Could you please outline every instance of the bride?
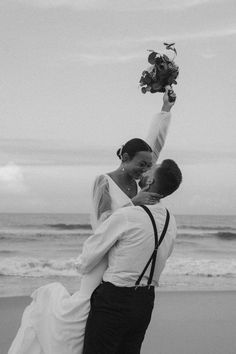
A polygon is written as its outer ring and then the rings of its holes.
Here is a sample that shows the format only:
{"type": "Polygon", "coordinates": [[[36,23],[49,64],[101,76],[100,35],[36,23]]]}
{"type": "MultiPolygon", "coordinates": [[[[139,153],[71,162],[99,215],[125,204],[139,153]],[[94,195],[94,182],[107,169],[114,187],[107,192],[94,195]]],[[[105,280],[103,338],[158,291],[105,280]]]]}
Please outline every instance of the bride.
{"type": "MultiPolygon", "coordinates": [[[[32,302],[25,310],[23,314],[20,328],[7,354],[81,354],[83,350],[83,341],[86,322],[90,307],[90,298],[93,291],[99,284],[107,264],[105,257],[96,268],[82,277],[80,289],[71,296],[61,283],[51,283],[35,290],[32,294],[32,302]]],[[[136,180],[140,180],[157,160],[165,141],[170,121],[170,110],[175,102],[169,102],[168,91],[168,86],[163,96],[163,105],[161,113],[157,114],[154,118],[149,129],[149,133],[146,140],[148,144],[141,139],[131,139],[116,152],[121,161],[120,165],[116,170],[97,177],[94,183],[93,192],[93,209],[91,213],[91,222],[93,230],[118,208],[130,205],[154,204],[159,197],[156,193],[146,192],[144,188],[138,192],[138,186],[136,180]]],[[[150,172],[147,178],[151,180],[150,172]]]]}

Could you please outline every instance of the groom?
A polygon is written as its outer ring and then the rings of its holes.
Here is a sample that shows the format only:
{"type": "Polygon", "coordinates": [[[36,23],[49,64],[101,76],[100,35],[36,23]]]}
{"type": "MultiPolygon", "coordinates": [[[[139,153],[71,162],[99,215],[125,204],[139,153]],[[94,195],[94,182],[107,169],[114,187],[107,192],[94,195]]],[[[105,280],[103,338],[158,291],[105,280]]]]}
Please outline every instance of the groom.
{"type": "MultiPolygon", "coordinates": [[[[108,218],[85,243],[80,260],[80,271],[87,274],[107,253],[108,259],[108,267],[103,276],[103,281],[94,291],[91,298],[91,308],[86,327],[83,354],[139,354],[141,347],[150,320],[154,304],[155,286],[158,286],[159,277],[165,266],[166,261],[172,252],[176,235],[176,226],[174,218],[160,202],[153,205],[148,205],[148,209],[138,206],[132,206],[121,208],[108,218]],[[158,238],[154,237],[155,233],[158,238]]],[[[153,182],[149,187],[150,192],[161,194],[164,198],[177,190],[182,180],[182,174],[176,163],[172,160],[165,160],[155,168],[153,182]]]]}

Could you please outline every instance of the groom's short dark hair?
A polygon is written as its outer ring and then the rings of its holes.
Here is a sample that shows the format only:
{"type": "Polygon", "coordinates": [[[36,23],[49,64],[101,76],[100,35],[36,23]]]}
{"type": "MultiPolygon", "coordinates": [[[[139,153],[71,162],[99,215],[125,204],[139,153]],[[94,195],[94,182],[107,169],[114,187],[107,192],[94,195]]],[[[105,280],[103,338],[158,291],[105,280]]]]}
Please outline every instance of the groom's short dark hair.
{"type": "Polygon", "coordinates": [[[155,181],[157,181],[157,187],[158,191],[157,192],[165,197],[171,194],[178,189],[182,181],[182,175],[181,171],[176,162],[170,159],[167,159],[162,161],[162,162],[156,169],[154,176],[155,181]]]}

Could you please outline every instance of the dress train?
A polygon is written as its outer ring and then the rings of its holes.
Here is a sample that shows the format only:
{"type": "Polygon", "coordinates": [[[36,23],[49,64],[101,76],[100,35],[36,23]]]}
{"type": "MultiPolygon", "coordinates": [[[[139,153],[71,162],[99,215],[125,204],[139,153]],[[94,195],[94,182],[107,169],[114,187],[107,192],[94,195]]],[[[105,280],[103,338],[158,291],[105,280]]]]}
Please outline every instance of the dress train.
{"type": "Polygon", "coordinates": [[[7,354],[82,354],[83,347],[84,333],[87,319],[90,308],[90,298],[93,291],[100,283],[104,272],[107,266],[105,258],[99,265],[81,279],[81,285],[79,291],[71,295],[61,283],[51,283],[41,287],[34,291],[31,296],[33,300],[31,304],[27,306],[23,314],[21,325],[15,338],[7,354]]]}

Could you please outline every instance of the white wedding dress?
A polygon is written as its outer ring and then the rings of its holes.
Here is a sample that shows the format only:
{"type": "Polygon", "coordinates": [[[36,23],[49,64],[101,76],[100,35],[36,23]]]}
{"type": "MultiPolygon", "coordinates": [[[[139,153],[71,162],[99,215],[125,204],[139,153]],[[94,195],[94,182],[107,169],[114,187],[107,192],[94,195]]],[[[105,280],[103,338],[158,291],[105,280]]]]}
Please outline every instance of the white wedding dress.
{"type": "MultiPolygon", "coordinates": [[[[9,350],[8,354],[81,354],[83,350],[83,346],[84,334],[86,322],[90,308],[90,297],[95,288],[100,284],[102,277],[107,265],[106,259],[103,259],[90,273],[82,276],[80,288],[75,294],[70,295],[64,286],[59,283],[51,283],[45,286],[40,287],[32,293],[32,302],[24,311],[20,328],[9,350]]],[[[93,210],[91,214],[91,220],[93,231],[103,221],[118,208],[133,204],[129,198],[108,175],[102,175],[97,178],[94,185],[93,196],[93,210]]],[[[153,149],[153,163],[155,164],[164,145],[171,117],[170,113],[162,112],[155,116],[151,123],[146,140],[153,149]]]]}
{"type": "MultiPolygon", "coordinates": [[[[81,354],[83,349],[83,343],[85,327],[87,318],[90,308],[90,298],[93,291],[100,283],[107,264],[105,259],[100,262],[98,266],[89,273],[82,277],[80,290],[71,296],[62,284],[58,283],[50,283],[35,290],[31,296],[33,300],[31,304],[26,308],[23,314],[21,325],[15,338],[9,350],[8,354],[81,354]]],[[[107,204],[110,204],[111,210],[100,216],[99,222],[106,218],[116,209],[125,205],[133,205],[128,196],[124,193],[108,175],[98,177],[97,182],[96,191],[104,196],[104,186],[108,186],[107,204]]],[[[98,219],[95,211],[92,223],[94,227],[98,224],[98,219]]]]}

